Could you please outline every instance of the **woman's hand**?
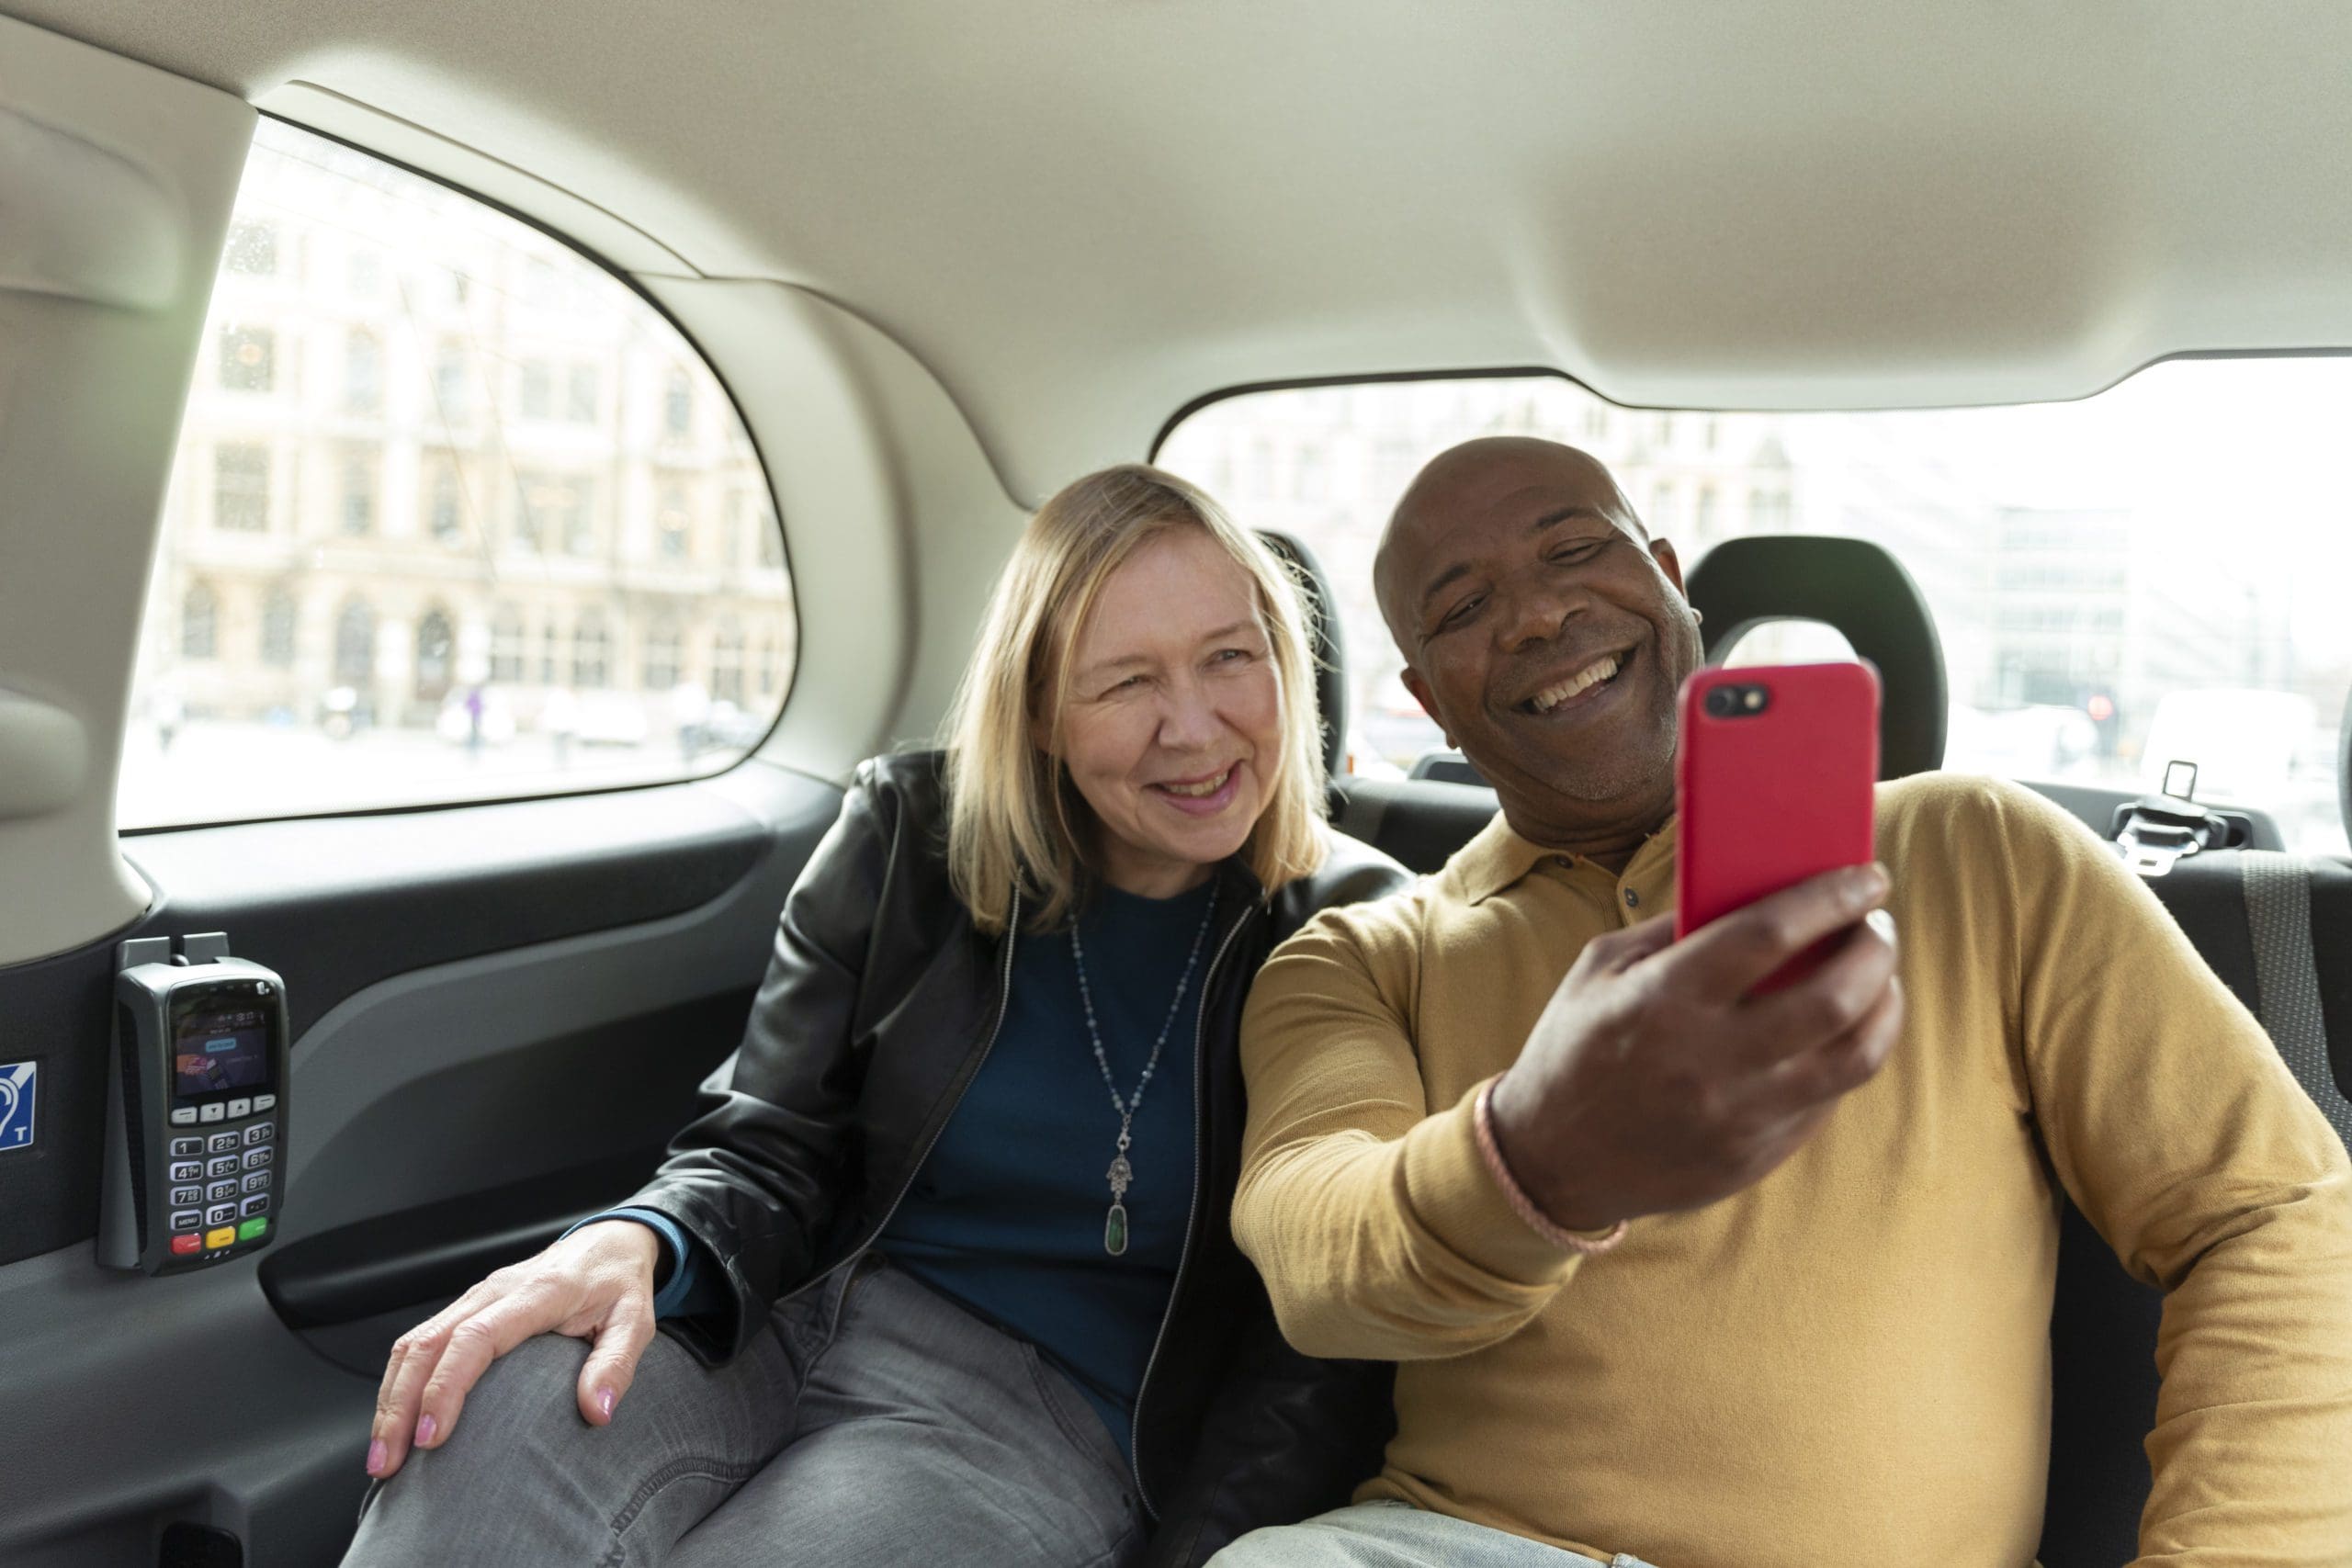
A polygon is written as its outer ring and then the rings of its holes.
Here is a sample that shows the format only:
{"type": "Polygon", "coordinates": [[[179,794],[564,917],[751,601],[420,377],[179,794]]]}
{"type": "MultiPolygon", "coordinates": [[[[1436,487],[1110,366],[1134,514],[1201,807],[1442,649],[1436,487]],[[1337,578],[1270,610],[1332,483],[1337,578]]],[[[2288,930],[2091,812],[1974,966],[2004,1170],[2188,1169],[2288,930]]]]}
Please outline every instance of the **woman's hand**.
{"type": "Polygon", "coordinates": [[[614,1220],[583,1226],[527,1260],[494,1272],[442,1312],[409,1331],[395,1343],[380,1386],[367,1466],[368,1474],[386,1478],[398,1472],[412,1446],[430,1450],[447,1440],[471,1388],[495,1359],[538,1334],[551,1332],[589,1339],[594,1346],[581,1373],[576,1393],[581,1414],[591,1425],[607,1425],[655,1331],[653,1275],[662,1245],[655,1230],[633,1220],[614,1220]]]}

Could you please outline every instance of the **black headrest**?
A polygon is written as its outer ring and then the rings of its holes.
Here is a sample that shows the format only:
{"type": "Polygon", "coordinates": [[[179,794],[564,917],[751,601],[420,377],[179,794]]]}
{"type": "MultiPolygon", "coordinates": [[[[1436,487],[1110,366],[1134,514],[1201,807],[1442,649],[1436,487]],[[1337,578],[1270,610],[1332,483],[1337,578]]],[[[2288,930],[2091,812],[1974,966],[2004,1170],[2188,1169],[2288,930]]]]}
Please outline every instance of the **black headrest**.
{"type": "Polygon", "coordinates": [[[1282,531],[1264,529],[1259,534],[1278,558],[1293,570],[1307,600],[1309,647],[1316,664],[1316,695],[1323,728],[1325,758],[1329,775],[1336,780],[1344,770],[1349,718],[1344,658],[1338,604],[1327,574],[1309,548],[1300,540],[1282,531]]]}
{"type": "Polygon", "coordinates": [[[1864,540],[1824,536],[1774,535],[1731,538],[1711,548],[1688,573],[1687,596],[1704,615],[1702,630],[1708,660],[1719,663],[1745,633],[1768,621],[1792,619],[1822,621],[1842,633],[1857,655],[1876,666],[1882,683],[1881,778],[1892,779],[1940,767],[1946,741],[1948,695],[1940,643],[1926,601],[1907,571],[1883,547],[1864,540]]]}

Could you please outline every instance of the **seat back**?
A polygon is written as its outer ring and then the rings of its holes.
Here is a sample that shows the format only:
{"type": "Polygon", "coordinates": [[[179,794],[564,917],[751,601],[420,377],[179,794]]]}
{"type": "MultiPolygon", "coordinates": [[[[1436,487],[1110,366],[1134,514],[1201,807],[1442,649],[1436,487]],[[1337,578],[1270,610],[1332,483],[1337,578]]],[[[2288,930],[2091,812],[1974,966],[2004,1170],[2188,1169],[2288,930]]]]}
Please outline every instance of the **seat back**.
{"type": "MultiPolygon", "coordinates": [[[[2153,1482],[2143,1445],[2154,1422],[2159,1381],[2154,1357],[2164,1297],[2130,1276],[2095,1229],[2069,1201],[2064,1207],[2052,1333],[2053,1391],[2049,1494],[2038,1557],[2045,1568],[2115,1568],[2136,1558],[2139,1523],[2153,1482]]],[[[2352,864],[2250,850],[2191,855],[2149,883],[2209,964],[2264,1024],[2291,1071],[2339,1134],[2352,1145],[2352,864]]]]}
{"type": "Polygon", "coordinates": [[[1821,621],[1840,631],[1858,656],[1876,666],[1882,684],[1881,779],[1892,779],[1940,767],[1943,759],[1949,701],[1942,649],[1928,604],[1908,572],[1885,547],[1865,540],[1826,536],[1774,535],[1732,538],[1712,547],[1687,574],[1687,597],[1703,615],[1702,636],[1709,662],[1721,663],[1743,637],[1770,621],[1796,619],[1821,621]]]}

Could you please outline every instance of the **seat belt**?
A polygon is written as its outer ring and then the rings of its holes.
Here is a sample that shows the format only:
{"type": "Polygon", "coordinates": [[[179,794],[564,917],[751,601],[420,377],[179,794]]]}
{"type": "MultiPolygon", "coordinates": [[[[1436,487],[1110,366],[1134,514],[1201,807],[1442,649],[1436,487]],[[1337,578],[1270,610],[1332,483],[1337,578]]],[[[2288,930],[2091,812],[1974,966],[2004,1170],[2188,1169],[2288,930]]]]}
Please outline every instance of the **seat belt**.
{"type": "Polygon", "coordinates": [[[2244,851],[2240,855],[2242,886],[2256,962],[2261,1021],[2286,1064],[2347,1147],[2352,1147],[2352,1103],[2335,1081],[2328,1052],[2311,920],[2309,863],[2300,856],[2271,852],[2244,851]]]}

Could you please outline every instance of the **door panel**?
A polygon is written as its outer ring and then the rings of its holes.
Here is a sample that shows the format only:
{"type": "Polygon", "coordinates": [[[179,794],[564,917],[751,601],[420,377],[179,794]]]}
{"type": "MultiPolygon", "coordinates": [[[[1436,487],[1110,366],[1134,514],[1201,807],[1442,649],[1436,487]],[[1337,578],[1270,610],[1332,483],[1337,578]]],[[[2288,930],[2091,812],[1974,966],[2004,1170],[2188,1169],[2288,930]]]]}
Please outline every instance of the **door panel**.
{"type": "Polygon", "coordinates": [[[598,796],[149,835],[131,849],[162,897],[128,936],[224,930],[234,950],[282,973],[296,1020],[280,1239],[252,1260],[165,1280],[101,1270],[93,1261],[113,942],[0,973],[0,1014],[40,1031],[43,1133],[37,1158],[0,1165],[9,1201],[0,1214],[0,1560],[31,1568],[148,1568],[163,1524],[182,1517],[235,1531],[253,1568],[322,1568],[338,1556],[356,1508],[376,1373],[391,1337],[488,1269],[529,1253],[572,1219],[628,1195],[688,1111],[695,1086],[737,1044],[790,882],[839,808],[838,789],[756,760],[712,780],[598,796]]]}

